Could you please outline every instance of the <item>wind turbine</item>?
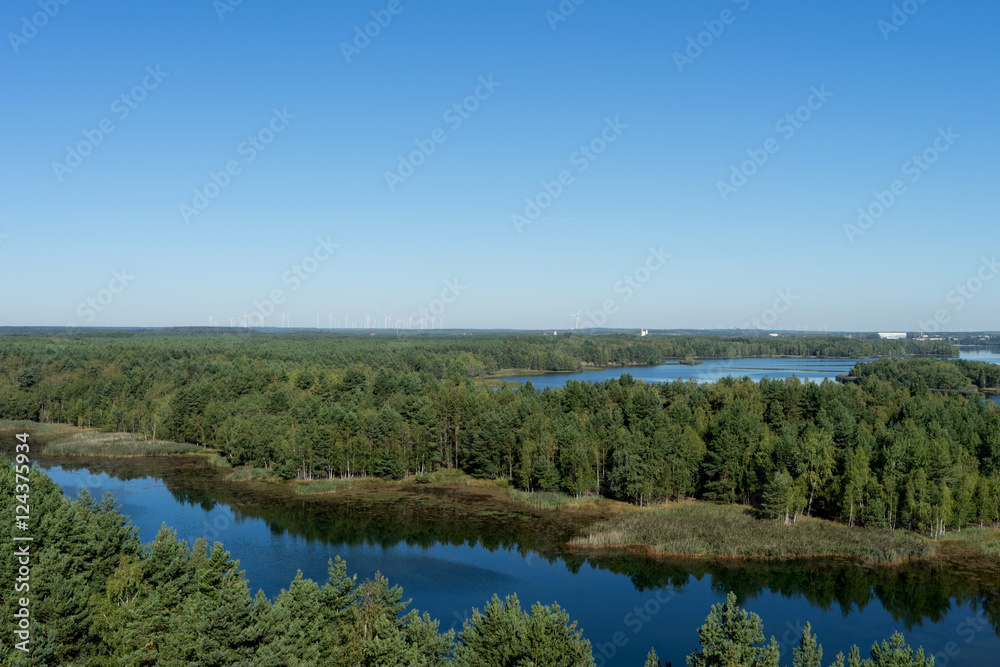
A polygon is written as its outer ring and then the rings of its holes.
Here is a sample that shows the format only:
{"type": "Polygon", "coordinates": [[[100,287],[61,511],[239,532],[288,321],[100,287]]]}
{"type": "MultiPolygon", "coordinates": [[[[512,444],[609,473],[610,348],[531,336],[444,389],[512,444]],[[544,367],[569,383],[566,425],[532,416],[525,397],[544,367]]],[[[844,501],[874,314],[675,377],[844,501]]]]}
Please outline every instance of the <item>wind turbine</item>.
{"type": "Polygon", "coordinates": [[[371,320],[370,316],[366,315],[365,322],[365,329],[370,328],[370,324],[371,320]]]}
{"type": "Polygon", "coordinates": [[[438,321],[439,329],[443,329],[443,319],[444,319],[443,315],[441,316],[439,316],[438,321]]]}
{"type": "Polygon", "coordinates": [[[233,328],[235,324],[235,319],[234,317],[230,317],[230,327],[233,328]]]}
{"type": "Polygon", "coordinates": [[[385,321],[384,328],[388,329],[390,324],[391,319],[391,315],[386,314],[388,315],[385,315],[385,321]]]}
{"type": "Polygon", "coordinates": [[[408,328],[410,329],[414,328],[412,327],[413,321],[413,314],[410,314],[408,318],[408,328]]]}
{"type": "Polygon", "coordinates": [[[245,313],[244,311],[242,323],[243,321],[243,328],[247,328],[248,324],[248,320],[246,311],[245,313]]]}
{"type": "Polygon", "coordinates": [[[345,323],[344,328],[349,328],[349,315],[345,314],[344,321],[345,319],[345,323]]]}
{"type": "Polygon", "coordinates": [[[320,316],[321,315],[317,314],[316,319],[317,324],[316,325],[317,330],[320,329],[320,316]]]}
{"type": "Polygon", "coordinates": [[[582,309],[575,314],[570,314],[571,317],[575,318],[575,329],[579,329],[580,317],[580,315],[582,311],[582,309]]]}

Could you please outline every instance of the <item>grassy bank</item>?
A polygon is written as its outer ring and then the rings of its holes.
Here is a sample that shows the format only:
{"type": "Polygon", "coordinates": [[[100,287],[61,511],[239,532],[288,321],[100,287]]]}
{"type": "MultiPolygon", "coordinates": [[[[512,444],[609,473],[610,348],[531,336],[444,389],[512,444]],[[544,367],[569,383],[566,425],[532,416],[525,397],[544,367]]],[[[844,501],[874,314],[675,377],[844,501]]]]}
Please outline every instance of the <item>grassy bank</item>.
{"type": "Polygon", "coordinates": [[[67,424],[47,423],[40,423],[24,420],[18,420],[0,419],[0,432],[29,432],[32,438],[44,442],[66,437],[79,432],[79,428],[67,424]]]}
{"type": "Polygon", "coordinates": [[[685,502],[663,508],[643,509],[615,517],[591,527],[591,531],[570,541],[573,546],[591,548],[646,547],[654,553],[662,555],[724,557],[758,559],[785,559],[819,556],[843,556],[876,563],[894,563],[909,559],[930,557],[936,553],[931,541],[910,533],[845,526],[821,519],[805,518],[791,526],[778,521],[757,518],[757,512],[751,508],[696,502],[685,502]]]}
{"type": "Polygon", "coordinates": [[[944,546],[972,549],[988,556],[1000,559],[1000,530],[990,527],[981,528],[977,527],[963,529],[961,532],[948,532],[939,542],[944,546]]]}
{"type": "MultiPolygon", "coordinates": [[[[583,509],[600,507],[606,509],[619,505],[624,509],[627,505],[596,496],[581,498],[559,492],[529,492],[516,489],[510,486],[508,480],[489,480],[476,478],[456,469],[440,469],[434,472],[400,480],[389,480],[367,477],[325,479],[294,482],[296,493],[303,494],[332,493],[352,489],[356,491],[379,489],[380,491],[419,492],[423,489],[464,489],[473,491],[482,496],[489,496],[500,502],[516,504],[537,510],[551,510],[563,508],[583,509]]],[[[230,474],[229,479],[236,478],[230,474]]]]}
{"type": "Polygon", "coordinates": [[[185,454],[203,452],[205,448],[195,445],[155,440],[147,440],[138,435],[126,433],[103,433],[92,431],[77,432],[69,437],[57,439],[46,445],[44,449],[45,454],[60,456],[103,456],[116,457],[149,456],[171,454],[185,454]]]}

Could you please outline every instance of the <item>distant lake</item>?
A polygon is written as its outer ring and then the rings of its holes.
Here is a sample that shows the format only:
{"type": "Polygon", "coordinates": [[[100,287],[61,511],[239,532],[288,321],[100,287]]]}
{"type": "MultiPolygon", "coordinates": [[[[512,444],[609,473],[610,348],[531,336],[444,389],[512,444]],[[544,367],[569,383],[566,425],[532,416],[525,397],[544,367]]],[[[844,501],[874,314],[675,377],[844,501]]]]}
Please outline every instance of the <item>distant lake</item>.
{"type": "MultiPolygon", "coordinates": [[[[973,361],[982,361],[996,364],[1000,364],[1000,348],[992,347],[984,347],[986,348],[964,349],[961,352],[961,358],[973,361]]],[[[995,395],[990,398],[1000,406],[1000,395],[995,395]]]]}
{"type": "MultiPolygon", "coordinates": [[[[825,378],[835,382],[836,375],[847,374],[855,364],[873,359],[809,358],[782,357],[778,358],[705,359],[700,365],[690,366],[674,361],[654,366],[641,366],[619,367],[598,370],[567,373],[548,373],[540,375],[506,376],[499,379],[523,382],[530,381],[536,389],[563,387],[567,381],[602,382],[606,380],[616,379],[625,373],[631,374],[634,379],[650,383],[694,379],[701,383],[716,382],[727,375],[736,378],[748,377],[753,381],[758,381],[766,377],[773,379],[785,379],[794,376],[803,381],[822,382],[825,378]]],[[[959,358],[1000,364],[1000,348],[961,349],[959,358]]],[[[1000,395],[991,398],[1000,405],[1000,395]]]]}
{"type": "Polygon", "coordinates": [[[848,373],[855,364],[868,359],[767,358],[744,358],[740,359],[708,359],[697,365],[686,365],[673,361],[654,366],[639,366],[617,367],[591,371],[503,377],[504,380],[525,382],[529,380],[536,389],[564,386],[568,380],[592,382],[600,382],[620,377],[623,373],[630,373],[634,379],[650,383],[694,379],[701,383],[716,382],[726,376],[741,378],[745,376],[756,382],[766,377],[773,379],[784,379],[794,376],[804,381],[820,382],[824,379],[834,380],[835,376],[848,373]]]}

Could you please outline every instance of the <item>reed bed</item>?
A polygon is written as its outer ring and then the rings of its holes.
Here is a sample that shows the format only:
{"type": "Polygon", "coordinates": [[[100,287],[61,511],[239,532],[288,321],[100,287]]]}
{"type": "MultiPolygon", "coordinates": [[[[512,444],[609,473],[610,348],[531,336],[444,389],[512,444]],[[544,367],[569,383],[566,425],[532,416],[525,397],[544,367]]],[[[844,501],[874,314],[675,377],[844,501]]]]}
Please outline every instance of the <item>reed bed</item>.
{"type": "Polygon", "coordinates": [[[351,480],[345,479],[324,479],[322,480],[317,480],[300,482],[295,485],[295,492],[301,494],[326,493],[335,491],[340,489],[349,488],[351,484],[351,480]]]}
{"type": "Polygon", "coordinates": [[[204,451],[202,447],[191,444],[147,439],[131,433],[104,433],[93,431],[87,431],[54,441],[45,446],[44,450],[46,454],[61,456],[99,456],[122,457],[196,453],[204,451]]]}
{"type": "Polygon", "coordinates": [[[570,541],[575,547],[610,548],[643,545],[662,555],[723,557],[755,559],[786,559],[825,556],[843,556],[876,563],[893,563],[932,555],[936,552],[930,541],[909,532],[853,527],[813,518],[801,518],[797,524],[787,525],[780,521],[760,518],[752,508],[689,502],[670,507],[640,510],[615,517],[592,527],[590,532],[570,541]]]}

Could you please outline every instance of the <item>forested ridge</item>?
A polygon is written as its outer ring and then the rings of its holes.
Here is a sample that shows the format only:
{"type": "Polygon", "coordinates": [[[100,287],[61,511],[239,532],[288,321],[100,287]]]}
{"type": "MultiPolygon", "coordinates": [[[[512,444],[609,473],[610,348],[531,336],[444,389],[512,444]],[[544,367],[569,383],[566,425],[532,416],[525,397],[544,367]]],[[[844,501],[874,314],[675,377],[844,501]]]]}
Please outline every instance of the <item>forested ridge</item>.
{"type": "MultiPolygon", "coordinates": [[[[15,592],[15,567],[0,568],[0,660],[14,666],[119,665],[176,665],[298,667],[327,665],[338,667],[517,667],[595,667],[594,651],[584,632],[557,603],[523,609],[517,597],[494,598],[467,616],[460,631],[440,632],[440,622],[409,607],[402,590],[378,574],[360,583],[339,557],[329,562],[328,581],[321,585],[299,575],[277,595],[251,594],[248,580],[221,543],[189,545],[165,525],[148,544],[140,544],[136,530],[109,494],[99,501],[83,492],[71,502],[45,473],[36,468],[29,473],[33,519],[28,576],[23,575],[15,592]],[[17,637],[18,619],[28,609],[26,635],[17,637]]],[[[725,603],[714,605],[699,632],[701,648],[686,658],[688,666],[778,667],[780,650],[774,637],[765,645],[762,619],[739,608],[732,592],[725,603]]],[[[872,647],[870,659],[862,660],[855,646],[846,659],[850,667],[929,667],[922,650],[913,651],[897,633],[872,647]]],[[[779,661],[797,667],[821,667],[822,649],[807,623],[790,660],[779,661]]],[[[8,517],[15,513],[15,467],[7,462],[0,467],[0,505],[8,517]]],[[[7,539],[0,540],[0,561],[16,563],[16,528],[9,523],[7,539]]],[[[661,667],[655,651],[651,651],[644,667],[661,667]]],[[[844,666],[845,658],[840,655],[830,664],[844,666]]]]}
{"type": "Polygon", "coordinates": [[[478,477],[507,479],[518,488],[604,495],[639,504],[693,497],[720,502],[764,504],[771,513],[793,521],[803,512],[861,525],[913,529],[935,537],[952,528],[1000,523],[1000,410],[980,398],[930,391],[933,382],[902,382],[901,377],[928,375],[928,368],[967,368],[960,361],[891,360],[899,371],[892,379],[861,369],[857,385],[729,378],[709,386],[683,381],[651,386],[626,376],[601,383],[569,382],[565,388],[537,391],[533,387],[490,389],[474,387],[469,378],[496,365],[518,364],[519,355],[561,354],[575,346],[613,349],[649,346],[801,345],[814,350],[844,344],[870,355],[869,345],[914,344],[910,341],[843,339],[764,339],[744,342],[666,337],[565,337],[568,347],[542,336],[418,337],[143,335],[5,338],[0,346],[0,417],[71,423],[218,448],[233,464],[262,468],[287,479],[363,476],[394,478],[425,474],[437,468],[458,468],[478,477]]]}

